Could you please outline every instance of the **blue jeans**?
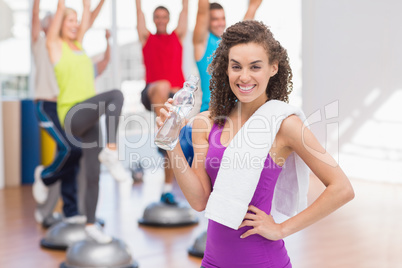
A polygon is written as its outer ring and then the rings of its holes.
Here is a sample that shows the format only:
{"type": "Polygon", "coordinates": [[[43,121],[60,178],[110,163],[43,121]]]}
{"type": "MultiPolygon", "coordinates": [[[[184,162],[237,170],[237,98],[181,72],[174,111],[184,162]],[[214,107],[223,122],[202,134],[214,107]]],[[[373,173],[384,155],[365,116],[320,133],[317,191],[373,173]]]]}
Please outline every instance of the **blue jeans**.
{"type": "Polygon", "coordinates": [[[77,193],[76,179],[79,167],[79,163],[81,156],[81,149],[70,142],[67,138],[65,133],[60,124],[57,113],[57,102],[45,101],[40,100],[36,102],[36,112],[40,126],[55,140],[57,147],[57,152],[53,162],[42,171],[41,176],[45,185],[50,185],[61,179],[61,194],[63,201],[63,212],[66,217],[74,216],[78,214],[77,193]]]}

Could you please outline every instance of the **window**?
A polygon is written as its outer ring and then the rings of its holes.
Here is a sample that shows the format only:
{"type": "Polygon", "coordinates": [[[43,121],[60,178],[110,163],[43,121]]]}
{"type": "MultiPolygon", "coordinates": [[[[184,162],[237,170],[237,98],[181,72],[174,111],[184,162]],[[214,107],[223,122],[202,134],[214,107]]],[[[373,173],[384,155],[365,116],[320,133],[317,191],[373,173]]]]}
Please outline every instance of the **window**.
{"type": "Polygon", "coordinates": [[[16,97],[23,98],[29,96],[29,76],[31,69],[30,48],[29,41],[30,35],[29,2],[25,0],[0,0],[0,57],[0,87],[2,90],[1,94],[4,96],[16,97]]]}

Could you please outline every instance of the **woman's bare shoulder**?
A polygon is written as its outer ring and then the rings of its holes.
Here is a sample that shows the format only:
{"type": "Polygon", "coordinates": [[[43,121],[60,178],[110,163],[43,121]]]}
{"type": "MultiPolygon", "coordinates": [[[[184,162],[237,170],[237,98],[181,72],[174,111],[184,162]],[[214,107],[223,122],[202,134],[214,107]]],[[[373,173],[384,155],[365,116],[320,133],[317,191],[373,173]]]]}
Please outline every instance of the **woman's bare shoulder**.
{"type": "Polygon", "coordinates": [[[203,129],[211,129],[213,124],[213,120],[210,117],[210,113],[209,111],[205,111],[196,115],[193,122],[193,130],[194,128],[203,129]]]}
{"type": "Polygon", "coordinates": [[[210,111],[206,111],[201,113],[197,114],[193,121],[192,128],[193,135],[200,137],[202,137],[207,140],[210,132],[212,128],[214,122],[213,121],[210,117],[210,111]]]}

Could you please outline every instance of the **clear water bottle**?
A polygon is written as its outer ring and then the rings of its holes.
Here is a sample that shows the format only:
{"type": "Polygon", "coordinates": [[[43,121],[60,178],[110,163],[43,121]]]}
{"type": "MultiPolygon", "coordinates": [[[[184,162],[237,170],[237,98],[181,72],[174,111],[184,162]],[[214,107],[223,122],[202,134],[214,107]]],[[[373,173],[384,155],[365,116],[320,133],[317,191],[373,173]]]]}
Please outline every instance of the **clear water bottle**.
{"type": "Polygon", "coordinates": [[[174,94],[173,99],[172,107],[170,110],[170,117],[167,118],[162,126],[156,134],[155,139],[155,144],[159,147],[165,150],[172,150],[177,144],[181,128],[183,122],[191,111],[194,106],[195,101],[194,97],[194,93],[197,89],[197,85],[199,81],[198,77],[190,75],[189,79],[185,82],[183,88],[174,94]]]}

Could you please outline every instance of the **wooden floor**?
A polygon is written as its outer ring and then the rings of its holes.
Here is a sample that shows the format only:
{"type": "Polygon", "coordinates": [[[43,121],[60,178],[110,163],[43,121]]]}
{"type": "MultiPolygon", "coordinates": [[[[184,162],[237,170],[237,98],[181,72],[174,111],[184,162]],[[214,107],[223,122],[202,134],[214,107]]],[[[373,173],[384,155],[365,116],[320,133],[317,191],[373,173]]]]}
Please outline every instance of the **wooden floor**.
{"type": "MultiPolygon", "coordinates": [[[[299,268],[389,268],[402,267],[402,186],[352,180],[357,196],[352,202],[325,219],[285,240],[293,266],[299,268]]],[[[168,229],[139,226],[137,220],[141,217],[144,207],[159,197],[162,172],[158,171],[152,174],[146,174],[144,184],[117,185],[107,174],[101,177],[101,192],[97,215],[106,221],[105,231],[110,234],[125,241],[141,268],[185,268],[200,267],[201,259],[187,255],[187,249],[199,234],[205,230],[206,224],[203,214],[199,213],[200,223],[194,226],[168,229]]],[[[0,191],[0,267],[15,268],[25,267],[56,268],[65,258],[65,252],[46,250],[39,247],[39,242],[46,231],[36,224],[33,215],[35,205],[31,193],[31,185],[15,188],[10,188],[0,191]]],[[[316,178],[312,177],[309,198],[313,199],[324,189],[316,178]]],[[[180,193],[176,186],[175,190],[180,193]]]]}

